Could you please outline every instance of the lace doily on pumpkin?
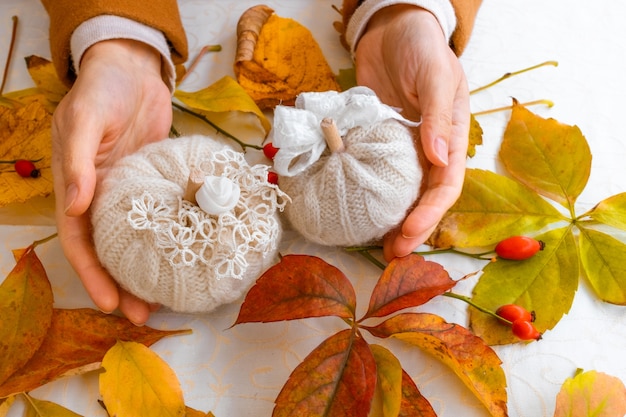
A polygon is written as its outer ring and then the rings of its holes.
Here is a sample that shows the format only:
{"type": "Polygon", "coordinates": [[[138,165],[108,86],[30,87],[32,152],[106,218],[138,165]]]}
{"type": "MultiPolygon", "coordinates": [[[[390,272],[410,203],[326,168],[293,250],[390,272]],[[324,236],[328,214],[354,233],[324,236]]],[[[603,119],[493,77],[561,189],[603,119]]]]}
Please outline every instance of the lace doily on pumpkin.
{"type": "Polygon", "coordinates": [[[132,198],[132,207],[127,216],[128,222],[134,230],[144,230],[153,235],[155,245],[174,267],[194,266],[198,261],[214,269],[217,279],[228,277],[242,279],[248,265],[246,256],[251,252],[257,252],[265,255],[275,250],[280,229],[277,217],[273,215],[278,210],[283,210],[289,199],[278,187],[267,181],[268,166],[259,165],[249,166],[241,153],[227,149],[215,153],[210,160],[205,160],[199,168],[208,175],[225,176],[240,186],[241,192],[239,200],[233,210],[217,215],[209,215],[197,206],[179,197],[176,208],[167,204],[163,196],[155,195],[146,189],[139,198],[132,198]]]}

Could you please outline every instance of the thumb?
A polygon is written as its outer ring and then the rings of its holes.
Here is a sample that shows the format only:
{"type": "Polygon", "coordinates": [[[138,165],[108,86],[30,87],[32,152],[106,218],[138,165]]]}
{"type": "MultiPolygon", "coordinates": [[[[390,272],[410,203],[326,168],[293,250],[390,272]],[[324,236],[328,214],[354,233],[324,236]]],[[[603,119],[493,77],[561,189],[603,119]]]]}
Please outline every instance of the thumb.
{"type": "Polygon", "coordinates": [[[449,144],[452,126],[452,114],[453,92],[447,91],[447,87],[439,87],[431,83],[431,86],[426,88],[422,93],[421,106],[422,104],[422,118],[420,130],[421,143],[425,154],[428,160],[433,164],[440,167],[444,167],[448,165],[449,144]]]}
{"type": "Polygon", "coordinates": [[[76,129],[70,129],[63,134],[56,123],[52,130],[53,152],[52,168],[55,177],[54,186],[58,201],[56,206],[69,216],[78,216],[85,213],[89,207],[94,197],[96,181],[95,156],[99,142],[98,133],[93,133],[96,129],[81,129],[81,135],[77,134],[76,129]]]}

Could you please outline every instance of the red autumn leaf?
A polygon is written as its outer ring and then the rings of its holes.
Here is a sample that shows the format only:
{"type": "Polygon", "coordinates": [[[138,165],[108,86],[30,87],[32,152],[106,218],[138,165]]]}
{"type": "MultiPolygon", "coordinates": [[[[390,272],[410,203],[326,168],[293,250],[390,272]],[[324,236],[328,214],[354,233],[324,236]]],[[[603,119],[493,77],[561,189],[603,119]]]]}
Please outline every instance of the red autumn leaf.
{"type": "Polygon", "coordinates": [[[31,245],[26,251],[0,286],[0,353],[0,384],[7,380],[14,372],[24,366],[40,347],[51,323],[53,299],[52,290],[44,268],[31,245]]]}
{"type": "Polygon", "coordinates": [[[402,377],[402,395],[399,417],[436,417],[436,414],[429,402],[419,391],[411,377],[403,370],[402,377]]]}
{"type": "Polygon", "coordinates": [[[278,263],[265,272],[248,292],[240,310],[239,315],[234,325],[242,323],[259,322],[270,322],[314,317],[333,316],[344,318],[354,318],[356,302],[356,295],[350,282],[341,271],[317,257],[306,255],[287,255],[278,263]]]}
{"type": "Polygon", "coordinates": [[[21,392],[29,391],[65,375],[79,373],[84,366],[100,363],[105,354],[118,340],[139,342],[149,346],[166,336],[191,332],[187,330],[164,331],[151,328],[147,326],[137,327],[124,318],[105,314],[92,309],[83,308],[70,310],[54,309],[52,317],[52,323],[40,348],[27,363],[0,386],[0,398],[21,392]]]}
{"type": "Polygon", "coordinates": [[[306,357],[302,363],[293,371],[277,398],[273,417],[297,416],[352,417],[368,417],[376,383],[376,365],[372,354],[366,341],[357,335],[354,329],[348,329],[331,336],[306,357]]]}
{"type": "Polygon", "coordinates": [[[362,327],[378,337],[384,338],[393,337],[419,347],[432,355],[451,368],[463,382],[485,406],[494,417],[507,417],[507,399],[505,374],[501,367],[501,361],[495,352],[478,337],[463,327],[452,323],[448,323],[438,316],[426,313],[403,313],[395,316],[373,327],[362,327]]]}
{"type": "Polygon", "coordinates": [[[412,254],[401,258],[396,258],[389,263],[375,287],[372,294],[368,310],[363,319],[370,317],[382,317],[405,308],[418,306],[443,293],[453,287],[456,283],[440,264],[425,260],[421,255],[412,254]]]}

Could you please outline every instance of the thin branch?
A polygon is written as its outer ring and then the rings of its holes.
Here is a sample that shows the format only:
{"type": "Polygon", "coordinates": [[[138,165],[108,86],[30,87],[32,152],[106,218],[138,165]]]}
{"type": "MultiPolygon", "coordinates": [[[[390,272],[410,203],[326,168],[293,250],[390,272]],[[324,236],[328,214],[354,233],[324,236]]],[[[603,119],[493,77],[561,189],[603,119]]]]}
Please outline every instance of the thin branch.
{"type": "Polygon", "coordinates": [[[7,78],[11,60],[12,59],[13,51],[16,39],[17,30],[18,24],[18,20],[19,20],[17,16],[12,16],[13,24],[10,44],[5,65],[4,74],[3,72],[2,82],[0,86],[0,95],[3,93],[7,78]]]}
{"type": "Polygon", "coordinates": [[[242,141],[233,135],[218,126],[203,115],[195,112],[191,110],[186,107],[172,101],[173,106],[181,111],[189,114],[203,121],[208,124],[221,134],[231,139],[240,145],[245,153],[246,148],[251,148],[261,150],[262,148],[261,146],[250,144],[242,141]]]}
{"type": "MultiPolygon", "coordinates": [[[[479,116],[498,112],[503,111],[510,110],[514,107],[512,106],[506,106],[477,112],[471,113],[475,116],[479,116]]],[[[555,104],[551,100],[543,99],[539,99],[541,100],[536,100],[524,103],[520,103],[520,105],[527,107],[527,106],[545,104],[547,107],[551,107],[555,104]]]]}
{"type": "Polygon", "coordinates": [[[558,66],[558,61],[545,61],[545,62],[520,70],[512,72],[507,73],[492,82],[487,84],[483,86],[470,91],[470,96],[476,93],[487,89],[491,87],[516,75],[518,75],[547,65],[558,66]]]}

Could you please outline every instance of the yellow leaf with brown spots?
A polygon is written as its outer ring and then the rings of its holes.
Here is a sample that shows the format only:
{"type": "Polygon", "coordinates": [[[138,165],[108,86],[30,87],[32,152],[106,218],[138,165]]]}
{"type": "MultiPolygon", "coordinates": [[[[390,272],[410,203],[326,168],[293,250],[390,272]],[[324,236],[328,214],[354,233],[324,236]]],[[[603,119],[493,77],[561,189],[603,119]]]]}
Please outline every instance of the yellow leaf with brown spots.
{"type": "Polygon", "coordinates": [[[302,92],[321,92],[331,90],[339,91],[340,87],[318,44],[308,29],[292,19],[277,16],[271,8],[261,5],[248,9],[241,17],[238,23],[237,34],[238,43],[234,69],[238,81],[262,110],[272,108],[278,104],[293,105],[298,94],[302,92]]]}
{"type": "Polygon", "coordinates": [[[41,93],[54,105],[58,104],[68,91],[68,88],[58,77],[52,62],[44,58],[34,55],[32,55],[25,58],[27,68],[32,79],[35,83],[41,93]]]}
{"type": "Polygon", "coordinates": [[[40,176],[36,178],[24,178],[17,174],[13,163],[0,163],[0,207],[13,203],[21,203],[37,196],[49,196],[53,190],[53,185],[51,167],[51,115],[40,102],[34,101],[28,104],[14,108],[0,107],[0,161],[12,161],[20,159],[36,160],[35,165],[40,172],[40,176]]]}

